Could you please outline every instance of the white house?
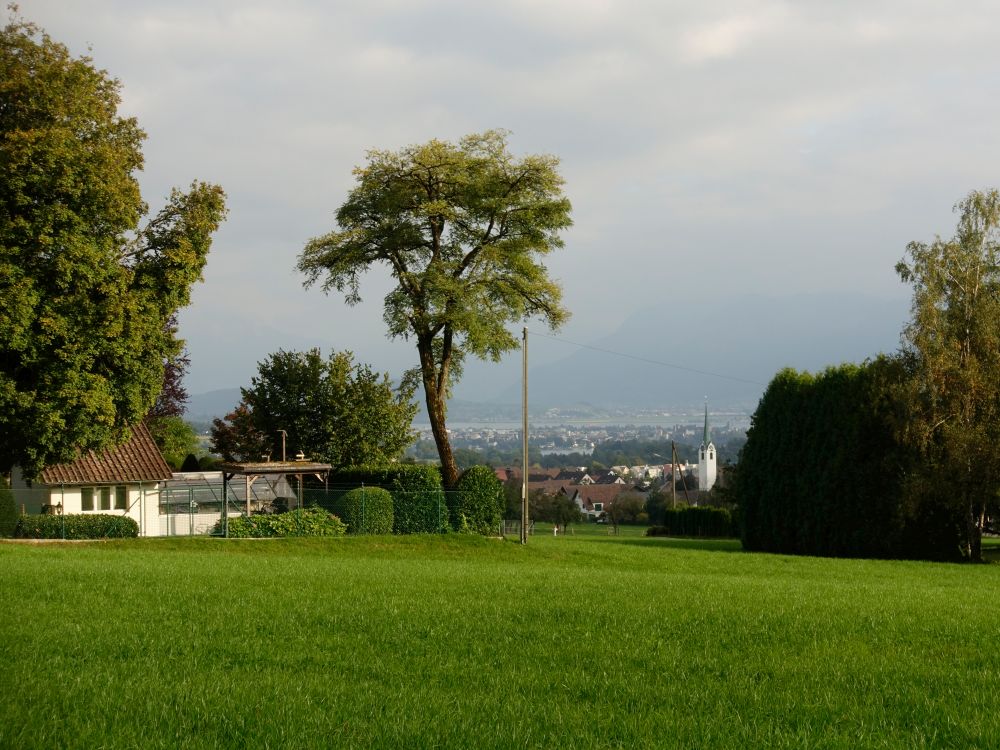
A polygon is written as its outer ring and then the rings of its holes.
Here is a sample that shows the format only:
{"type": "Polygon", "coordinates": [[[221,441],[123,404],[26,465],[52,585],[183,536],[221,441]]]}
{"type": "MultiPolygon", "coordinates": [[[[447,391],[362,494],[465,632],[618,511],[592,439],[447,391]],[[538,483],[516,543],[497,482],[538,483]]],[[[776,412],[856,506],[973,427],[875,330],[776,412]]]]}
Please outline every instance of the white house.
{"type": "Polygon", "coordinates": [[[131,436],[124,444],[99,452],[90,451],[71,463],[46,467],[30,487],[16,468],[11,478],[16,502],[28,513],[52,512],[70,514],[108,514],[129,516],[135,520],[143,537],[160,535],[160,493],[163,483],[173,475],[145,426],[141,424],[131,427],[131,436]]]}

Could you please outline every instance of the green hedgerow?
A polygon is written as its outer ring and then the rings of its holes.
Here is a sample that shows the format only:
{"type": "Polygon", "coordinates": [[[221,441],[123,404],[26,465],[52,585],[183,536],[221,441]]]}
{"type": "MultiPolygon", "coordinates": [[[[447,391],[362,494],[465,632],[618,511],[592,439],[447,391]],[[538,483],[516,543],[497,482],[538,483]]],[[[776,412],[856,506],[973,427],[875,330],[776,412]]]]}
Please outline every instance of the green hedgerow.
{"type": "Polygon", "coordinates": [[[439,467],[423,465],[393,464],[386,466],[358,466],[342,468],[331,473],[328,484],[335,489],[315,488],[307,491],[307,497],[337,512],[341,512],[340,502],[345,491],[360,487],[380,487],[389,491],[393,500],[393,533],[400,534],[446,532],[450,530],[449,512],[442,487],[442,482],[439,467]]]}
{"type": "MultiPolygon", "coordinates": [[[[319,507],[310,507],[277,514],[261,514],[228,518],[228,537],[236,538],[305,537],[330,537],[343,536],[346,532],[347,527],[338,517],[319,507]]],[[[222,518],[216,524],[212,531],[213,535],[222,535],[224,531],[222,518]]]]}
{"type": "Polygon", "coordinates": [[[0,475],[0,537],[10,537],[14,536],[20,516],[13,493],[10,490],[4,478],[0,475]]]}
{"type": "Polygon", "coordinates": [[[66,515],[28,515],[20,516],[15,534],[18,538],[37,539],[73,539],[71,540],[137,537],[139,530],[137,521],[127,516],[104,514],[68,514],[66,515]]]}
{"type": "Polygon", "coordinates": [[[493,470],[485,466],[474,466],[465,471],[459,479],[454,492],[449,493],[449,502],[452,524],[456,530],[465,531],[487,535],[495,534],[502,517],[504,506],[503,489],[493,470]]]}
{"type": "Polygon", "coordinates": [[[378,487],[364,487],[351,490],[344,494],[338,503],[350,534],[391,534],[393,529],[393,497],[389,491],[378,487]]]}

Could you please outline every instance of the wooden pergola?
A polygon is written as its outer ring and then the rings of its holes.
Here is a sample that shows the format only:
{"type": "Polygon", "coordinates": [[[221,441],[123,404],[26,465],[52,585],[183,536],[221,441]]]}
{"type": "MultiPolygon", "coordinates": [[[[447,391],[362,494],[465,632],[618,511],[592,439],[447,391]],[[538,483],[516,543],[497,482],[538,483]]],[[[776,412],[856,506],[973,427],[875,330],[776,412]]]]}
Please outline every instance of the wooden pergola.
{"type": "Polygon", "coordinates": [[[251,514],[250,501],[252,484],[259,478],[273,476],[296,476],[298,480],[298,505],[300,509],[303,503],[302,492],[303,476],[311,475],[326,483],[332,466],[328,464],[302,460],[289,461],[242,462],[224,463],[220,466],[223,477],[223,522],[224,536],[228,536],[228,490],[231,480],[238,475],[244,476],[246,492],[246,516],[251,514]]]}

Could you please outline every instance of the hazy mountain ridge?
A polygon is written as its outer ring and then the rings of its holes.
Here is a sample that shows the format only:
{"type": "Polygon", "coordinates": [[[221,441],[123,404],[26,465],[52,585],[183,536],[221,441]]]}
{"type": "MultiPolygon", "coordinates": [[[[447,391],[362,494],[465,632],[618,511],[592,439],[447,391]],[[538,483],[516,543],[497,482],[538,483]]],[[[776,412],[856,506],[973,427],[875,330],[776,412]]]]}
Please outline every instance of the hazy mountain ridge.
{"type": "MultiPolygon", "coordinates": [[[[814,371],[845,362],[860,362],[879,353],[895,351],[909,310],[907,299],[886,299],[846,293],[781,296],[749,295],[703,301],[678,300],[634,313],[615,333],[590,343],[593,349],[581,348],[556,362],[529,368],[529,404],[532,415],[554,408],[573,412],[576,418],[605,417],[619,410],[663,409],[691,410],[708,398],[712,408],[752,411],[770,379],[783,367],[814,371]]],[[[519,367],[509,369],[508,384],[495,391],[497,378],[489,378],[491,391],[478,387],[472,372],[462,382],[462,397],[449,401],[450,422],[520,419],[521,385],[519,367]]],[[[240,388],[227,388],[190,396],[188,418],[206,420],[229,413],[240,401],[240,388]]],[[[422,393],[418,393],[418,421],[426,421],[422,393]]]]}

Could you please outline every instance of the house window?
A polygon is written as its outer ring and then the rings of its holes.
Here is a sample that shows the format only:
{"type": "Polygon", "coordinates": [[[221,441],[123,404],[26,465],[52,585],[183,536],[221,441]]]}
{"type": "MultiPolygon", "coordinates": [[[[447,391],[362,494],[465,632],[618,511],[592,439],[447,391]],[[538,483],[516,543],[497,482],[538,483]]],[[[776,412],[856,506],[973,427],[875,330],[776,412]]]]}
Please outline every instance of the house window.
{"type": "Polygon", "coordinates": [[[93,511],[124,510],[128,510],[128,494],[126,486],[104,486],[100,487],[81,487],[81,511],[93,511]]]}
{"type": "Polygon", "coordinates": [[[603,503],[594,503],[594,510],[599,512],[603,510],[603,503]]]}

